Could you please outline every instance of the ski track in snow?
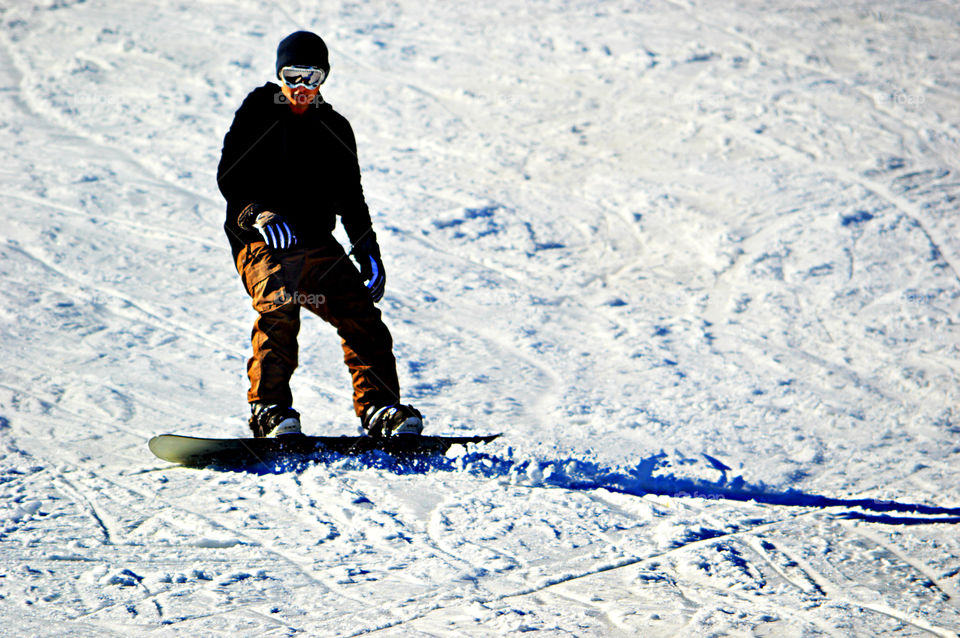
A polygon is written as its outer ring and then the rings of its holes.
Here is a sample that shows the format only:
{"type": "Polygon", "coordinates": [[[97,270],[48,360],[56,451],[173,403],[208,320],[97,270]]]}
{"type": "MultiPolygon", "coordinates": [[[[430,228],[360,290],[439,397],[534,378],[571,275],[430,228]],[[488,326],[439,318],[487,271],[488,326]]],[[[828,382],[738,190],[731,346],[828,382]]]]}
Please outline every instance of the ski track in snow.
{"type": "MultiPolygon", "coordinates": [[[[46,0],[0,7],[0,134],[7,221],[0,233],[0,274],[10,302],[0,309],[0,608],[2,636],[227,635],[236,636],[505,635],[534,630],[553,635],[957,636],[960,631],[960,492],[957,481],[960,242],[955,210],[960,197],[957,8],[946,2],[507,2],[446,5],[203,3],[196,5],[46,0]],[[391,276],[382,308],[395,338],[402,386],[436,433],[505,432],[502,440],[446,458],[410,464],[376,455],[238,472],[169,467],[150,456],[145,440],[162,431],[229,436],[245,432],[244,369],[253,314],[231,265],[214,174],[223,135],[244,95],[269,77],[276,41],[297,27],[317,30],[330,44],[333,71],[323,96],[350,119],[357,133],[365,189],[391,276]]],[[[293,388],[308,431],[353,434],[348,380],[333,330],[307,318],[293,388]]]]}

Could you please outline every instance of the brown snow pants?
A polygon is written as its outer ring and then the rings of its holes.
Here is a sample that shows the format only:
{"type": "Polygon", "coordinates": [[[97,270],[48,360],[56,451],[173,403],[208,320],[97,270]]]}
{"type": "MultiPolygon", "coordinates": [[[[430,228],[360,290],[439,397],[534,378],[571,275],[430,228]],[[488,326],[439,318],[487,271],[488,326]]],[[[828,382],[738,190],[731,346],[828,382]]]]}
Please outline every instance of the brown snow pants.
{"type": "Polygon", "coordinates": [[[324,246],[273,252],[262,242],[247,244],[238,255],[236,265],[257,315],[252,334],[253,353],[247,367],[250,384],[247,401],[292,406],[289,381],[298,364],[299,310],[303,306],[336,328],[342,341],[345,362],[352,378],[354,410],[359,417],[368,406],[390,405],[400,401],[392,338],[357,271],[338,242],[331,237],[324,246]]]}

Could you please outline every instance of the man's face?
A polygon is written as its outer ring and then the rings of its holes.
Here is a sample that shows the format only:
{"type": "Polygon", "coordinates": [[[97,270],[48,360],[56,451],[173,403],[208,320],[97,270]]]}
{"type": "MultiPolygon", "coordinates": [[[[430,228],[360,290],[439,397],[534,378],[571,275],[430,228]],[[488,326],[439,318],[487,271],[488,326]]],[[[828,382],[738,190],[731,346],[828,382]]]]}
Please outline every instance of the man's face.
{"type": "Polygon", "coordinates": [[[319,93],[319,87],[311,89],[301,86],[292,88],[281,82],[281,89],[294,113],[301,114],[306,111],[316,98],[319,93]]]}

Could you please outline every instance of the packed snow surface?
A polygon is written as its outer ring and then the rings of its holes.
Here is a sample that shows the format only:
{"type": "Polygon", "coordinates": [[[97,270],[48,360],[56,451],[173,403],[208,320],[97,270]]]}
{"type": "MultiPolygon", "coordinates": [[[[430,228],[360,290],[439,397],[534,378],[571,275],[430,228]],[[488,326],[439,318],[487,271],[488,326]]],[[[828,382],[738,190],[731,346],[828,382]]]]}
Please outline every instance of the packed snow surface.
{"type": "MultiPolygon", "coordinates": [[[[206,636],[503,635],[535,629],[550,635],[955,636],[960,628],[960,235],[956,212],[960,190],[960,8],[955,2],[791,0],[352,2],[13,0],[0,7],[0,193],[4,204],[0,240],[0,632],[1,636],[206,636]],[[245,434],[245,369],[253,312],[230,260],[215,173],[223,135],[244,96],[272,75],[276,42],[300,27],[317,31],[331,46],[332,73],[322,95],[354,124],[366,192],[385,257],[389,285],[381,307],[394,335],[405,397],[426,413],[428,433],[504,433],[500,441],[417,464],[376,456],[234,471],[185,469],[154,459],[145,442],[162,431],[217,437],[245,434]]],[[[313,317],[304,320],[294,394],[309,434],[354,434],[348,381],[335,331],[313,317]]]]}

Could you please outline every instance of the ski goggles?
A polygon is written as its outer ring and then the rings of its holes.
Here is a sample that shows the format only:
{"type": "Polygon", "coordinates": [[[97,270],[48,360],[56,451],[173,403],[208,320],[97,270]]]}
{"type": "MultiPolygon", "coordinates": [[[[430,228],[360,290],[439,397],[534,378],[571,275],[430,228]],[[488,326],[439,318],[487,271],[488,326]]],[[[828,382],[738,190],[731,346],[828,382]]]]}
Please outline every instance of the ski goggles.
{"type": "Polygon", "coordinates": [[[287,87],[291,88],[302,87],[309,89],[314,89],[320,86],[324,81],[326,77],[326,72],[321,68],[309,66],[287,66],[280,69],[279,73],[279,77],[287,87]]]}

